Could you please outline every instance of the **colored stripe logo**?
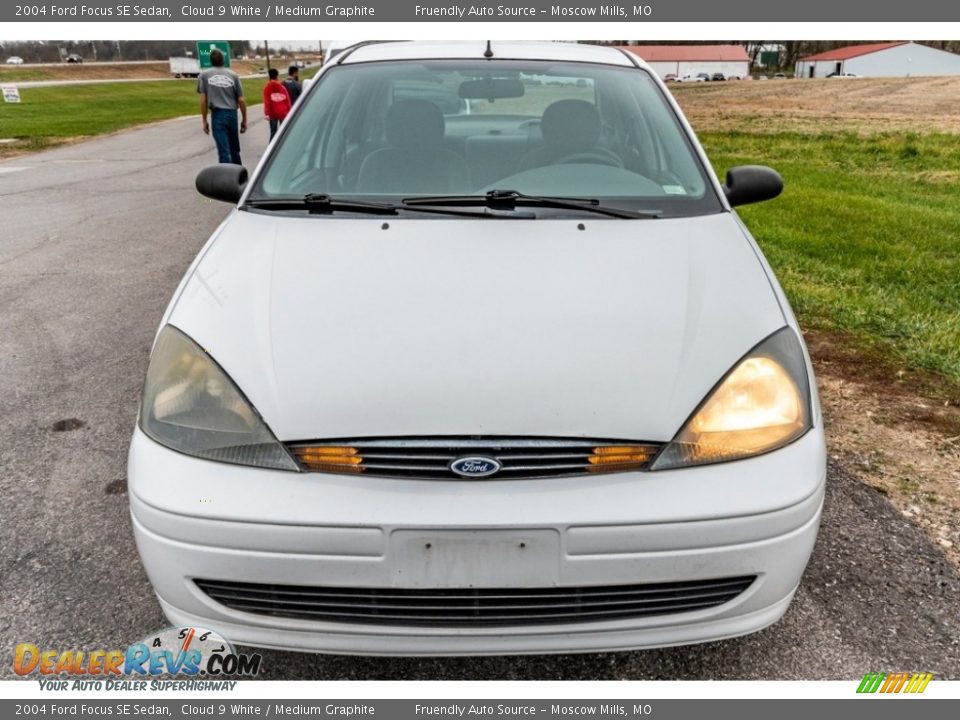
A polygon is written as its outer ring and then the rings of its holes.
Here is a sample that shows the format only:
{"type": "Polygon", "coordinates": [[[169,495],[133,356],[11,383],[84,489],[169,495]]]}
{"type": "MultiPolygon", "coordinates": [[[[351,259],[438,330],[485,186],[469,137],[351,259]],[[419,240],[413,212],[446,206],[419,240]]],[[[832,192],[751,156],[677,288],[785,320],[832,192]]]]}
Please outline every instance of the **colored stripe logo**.
{"type": "Polygon", "coordinates": [[[902,673],[866,673],[857,690],[856,693],[909,693],[914,694],[923,693],[932,678],[932,673],[902,673]]]}

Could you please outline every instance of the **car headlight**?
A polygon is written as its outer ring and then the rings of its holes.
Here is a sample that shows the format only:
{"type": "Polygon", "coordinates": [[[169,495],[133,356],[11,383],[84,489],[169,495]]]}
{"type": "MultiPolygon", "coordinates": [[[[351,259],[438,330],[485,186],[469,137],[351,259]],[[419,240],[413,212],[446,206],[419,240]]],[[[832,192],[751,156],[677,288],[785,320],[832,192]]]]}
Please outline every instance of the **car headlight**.
{"type": "Polygon", "coordinates": [[[144,433],[162,445],[188,455],[223,462],[275,469],[298,471],[299,467],[286,450],[276,439],[259,415],[226,374],[206,352],[181,331],[169,325],[161,330],[156,342],[147,373],[140,413],[140,426],[144,433]]]}
{"type": "Polygon", "coordinates": [[[801,345],[796,333],[788,326],[771,335],[752,350],[731,369],[705,399],[675,437],[660,453],[650,469],[659,470],[700,465],[746,458],[778,449],[802,436],[811,426],[810,388],[801,345]]]}

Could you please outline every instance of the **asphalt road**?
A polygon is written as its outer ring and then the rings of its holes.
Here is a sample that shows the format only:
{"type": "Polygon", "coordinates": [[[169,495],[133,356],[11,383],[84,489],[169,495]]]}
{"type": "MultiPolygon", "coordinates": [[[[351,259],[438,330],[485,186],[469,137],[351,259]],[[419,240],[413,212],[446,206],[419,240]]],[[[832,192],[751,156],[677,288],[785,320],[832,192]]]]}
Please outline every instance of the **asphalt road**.
{"type": "MultiPolygon", "coordinates": [[[[226,212],[226,206],[203,199],[192,189],[195,172],[216,159],[212,144],[195,118],[168,122],[0,164],[0,677],[12,677],[12,649],[18,642],[33,642],[48,648],[120,648],[166,625],[137,558],[127,508],[124,462],[152,337],[167,301],[192,257],[226,212]]],[[[933,544],[881,496],[832,463],[822,532],[802,585],[786,617],[774,627],[745,638],[682,648],[604,655],[427,659],[350,658],[267,651],[262,665],[268,678],[353,679],[851,679],[870,671],[929,671],[939,678],[960,679],[960,578],[933,544]]],[[[263,149],[268,129],[257,119],[242,142],[248,166],[263,149]]]]}

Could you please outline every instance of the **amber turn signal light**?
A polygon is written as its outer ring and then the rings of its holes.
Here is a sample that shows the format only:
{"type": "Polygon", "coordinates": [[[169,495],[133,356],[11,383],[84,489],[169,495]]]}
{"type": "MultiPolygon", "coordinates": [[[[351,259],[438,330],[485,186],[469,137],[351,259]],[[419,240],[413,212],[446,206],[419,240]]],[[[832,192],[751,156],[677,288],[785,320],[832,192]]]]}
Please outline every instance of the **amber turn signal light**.
{"type": "Polygon", "coordinates": [[[644,446],[624,445],[626,446],[604,446],[593,448],[593,454],[587,459],[590,464],[589,470],[592,472],[619,471],[633,469],[644,469],[652,458],[652,450],[644,446]]]}
{"type": "Polygon", "coordinates": [[[362,465],[363,459],[356,448],[335,446],[305,446],[293,448],[294,455],[305,469],[317,472],[358,473],[363,471],[362,465]]]}

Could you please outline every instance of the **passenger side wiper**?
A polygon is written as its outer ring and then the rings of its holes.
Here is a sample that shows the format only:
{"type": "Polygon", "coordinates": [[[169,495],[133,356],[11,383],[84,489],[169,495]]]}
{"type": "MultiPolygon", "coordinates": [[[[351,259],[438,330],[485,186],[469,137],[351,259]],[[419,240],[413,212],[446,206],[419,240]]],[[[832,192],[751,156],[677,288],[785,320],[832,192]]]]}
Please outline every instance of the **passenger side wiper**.
{"type": "Polygon", "coordinates": [[[441,207],[447,205],[480,206],[503,209],[509,209],[521,206],[529,207],[534,206],[581,211],[628,219],[646,219],[659,217],[659,211],[636,211],[602,205],[599,200],[592,198],[578,198],[539,196],[527,195],[514,190],[493,189],[482,195],[454,195],[418,197],[409,197],[401,201],[403,205],[412,207],[423,206],[441,207]]]}

